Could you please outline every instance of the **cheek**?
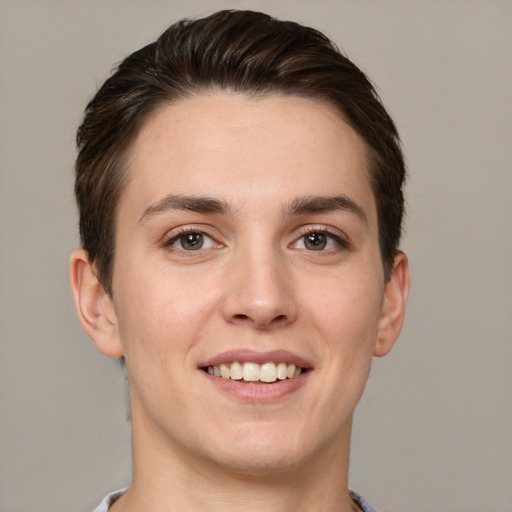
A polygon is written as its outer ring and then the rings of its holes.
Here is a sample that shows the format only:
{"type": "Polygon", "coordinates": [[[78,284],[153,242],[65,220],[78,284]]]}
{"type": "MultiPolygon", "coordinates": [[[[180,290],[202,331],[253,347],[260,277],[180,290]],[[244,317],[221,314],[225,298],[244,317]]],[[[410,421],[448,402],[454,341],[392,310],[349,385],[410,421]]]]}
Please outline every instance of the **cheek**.
{"type": "Polygon", "coordinates": [[[380,285],[379,276],[370,276],[357,279],[331,279],[314,301],[310,302],[311,320],[317,331],[321,332],[325,341],[325,348],[331,352],[333,361],[337,361],[343,364],[371,361],[375,343],[377,339],[379,323],[381,313],[384,287],[380,285]],[[343,352],[343,357],[339,357],[339,352],[343,352]]]}
{"type": "Polygon", "coordinates": [[[153,360],[157,358],[161,361],[185,357],[188,351],[200,336],[204,325],[201,319],[210,316],[215,304],[215,288],[204,289],[199,282],[193,282],[176,274],[167,275],[165,270],[148,268],[145,272],[137,271],[134,279],[123,281],[118,288],[119,301],[115,302],[121,340],[126,353],[127,364],[131,354],[153,360]]]}

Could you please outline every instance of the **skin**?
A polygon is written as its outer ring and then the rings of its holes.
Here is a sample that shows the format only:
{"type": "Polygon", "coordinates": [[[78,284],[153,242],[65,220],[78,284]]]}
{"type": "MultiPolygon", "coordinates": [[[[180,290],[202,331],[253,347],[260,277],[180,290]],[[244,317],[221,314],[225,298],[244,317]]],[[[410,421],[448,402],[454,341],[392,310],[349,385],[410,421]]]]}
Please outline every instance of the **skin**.
{"type": "Polygon", "coordinates": [[[83,250],[76,250],[71,259],[71,283],[82,325],[102,353],[112,357],[124,356],[129,376],[133,431],[134,476],[131,488],[110,510],[196,510],[337,511],[358,510],[348,495],[347,477],[352,413],[363,391],[374,355],[383,356],[391,349],[401,329],[409,284],[407,260],[403,252],[397,255],[390,280],[386,284],[379,252],[376,207],[368,179],[365,143],[332,109],[307,99],[278,96],[256,99],[229,93],[215,93],[163,106],[147,120],[132,148],[129,160],[129,182],[119,204],[112,298],[108,296],[95,278],[94,267],[83,250]],[[278,350],[302,359],[308,369],[292,387],[236,383],[230,387],[204,372],[204,364],[229,351],[250,351],[251,357],[278,350]],[[203,234],[203,248],[193,251],[183,245],[183,232],[203,234]],[[198,211],[196,197],[214,199],[214,211],[198,211]],[[309,234],[327,243],[323,250],[312,250],[304,236],[309,234]],[[312,208],[311,196],[323,205],[320,212],[312,208]],[[184,196],[190,209],[174,208],[184,196]],[[324,198],[343,198],[336,208],[324,198]]]}

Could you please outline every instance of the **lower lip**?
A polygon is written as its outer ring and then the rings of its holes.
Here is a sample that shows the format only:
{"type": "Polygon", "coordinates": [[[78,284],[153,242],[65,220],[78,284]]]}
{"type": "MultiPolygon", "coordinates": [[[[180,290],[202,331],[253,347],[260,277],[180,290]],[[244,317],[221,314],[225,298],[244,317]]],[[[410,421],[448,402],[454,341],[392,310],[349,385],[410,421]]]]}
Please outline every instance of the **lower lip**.
{"type": "Polygon", "coordinates": [[[309,371],[291,379],[279,380],[272,383],[250,382],[246,382],[242,380],[233,380],[211,375],[203,371],[204,376],[214,385],[223,392],[245,402],[256,403],[270,403],[275,402],[297,391],[304,385],[310,374],[309,371]]]}

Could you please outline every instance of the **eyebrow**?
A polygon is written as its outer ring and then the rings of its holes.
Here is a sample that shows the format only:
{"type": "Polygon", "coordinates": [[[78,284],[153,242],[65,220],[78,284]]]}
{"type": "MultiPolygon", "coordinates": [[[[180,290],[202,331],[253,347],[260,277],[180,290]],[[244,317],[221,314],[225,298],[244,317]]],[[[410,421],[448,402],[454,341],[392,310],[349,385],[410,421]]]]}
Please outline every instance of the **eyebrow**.
{"type": "Polygon", "coordinates": [[[226,201],[206,196],[184,195],[178,195],[170,194],[152,204],[145,209],[138,222],[143,222],[149,217],[162,213],[175,210],[182,210],[193,211],[201,213],[210,213],[225,214],[233,210],[226,201]]]}
{"type": "Polygon", "coordinates": [[[313,196],[299,197],[292,201],[287,210],[287,215],[297,215],[309,213],[320,213],[340,210],[355,214],[358,217],[368,226],[368,219],[363,208],[354,201],[345,195],[336,195],[334,196],[313,196]]]}
{"type": "MultiPolygon", "coordinates": [[[[180,195],[170,194],[152,204],[145,209],[138,222],[143,222],[149,217],[162,213],[175,210],[183,210],[204,213],[226,214],[233,213],[233,207],[226,201],[207,196],[185,195],[180,195]]],[[[340,210],[355,214],[359,218],[368,225],[368,220],[363,208],[350,198],[344,195],[338,195],[334,196],[307,196],[294,199],[284,211],[285,215],[291,216],[312,213],[320,213],[340,210]]]]}

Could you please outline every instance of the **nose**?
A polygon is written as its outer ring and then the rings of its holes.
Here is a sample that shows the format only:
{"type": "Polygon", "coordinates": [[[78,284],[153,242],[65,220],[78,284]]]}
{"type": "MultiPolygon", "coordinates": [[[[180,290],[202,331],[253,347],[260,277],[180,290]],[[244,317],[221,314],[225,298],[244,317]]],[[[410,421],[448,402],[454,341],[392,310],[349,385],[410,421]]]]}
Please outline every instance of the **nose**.
{"type": "Polygon", "coordinates": [[[259,251],[253,250],[241,252],[231,260],[226,278],[226,291],[222,304],[222,313],[227,323],[246,324],[258,329],[271,329],[289,324],[295,321],[297,314],[297,305],[293,291],[293,283],[285,263],[271,247],[259,251]]]}

